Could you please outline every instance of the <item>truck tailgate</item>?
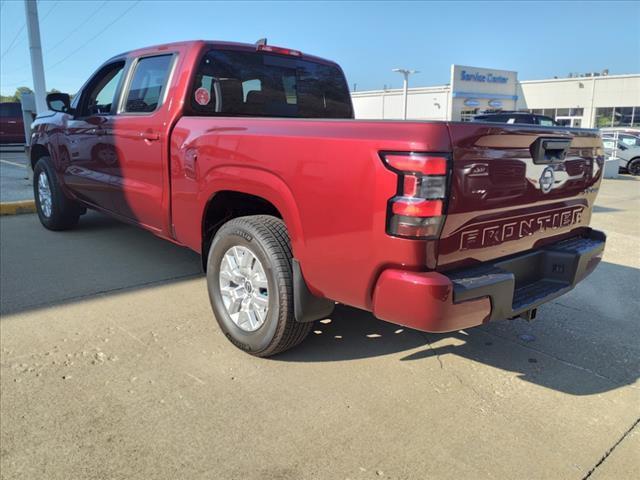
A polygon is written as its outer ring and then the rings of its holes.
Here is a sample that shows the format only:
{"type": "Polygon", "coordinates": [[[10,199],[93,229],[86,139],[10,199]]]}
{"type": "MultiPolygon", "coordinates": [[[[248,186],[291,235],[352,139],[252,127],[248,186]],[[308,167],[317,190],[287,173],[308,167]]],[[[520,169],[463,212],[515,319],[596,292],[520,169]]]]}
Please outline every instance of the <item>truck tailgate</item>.
{"type": "Polygon", "coordinates": [[[555,128],[524,125],[503,125],[475,123],[450,123],[449,128],[453,156],[451,186],[446,219],[438,246],[437,270],[446,271],[496,259],[543,246],[586,231],[601,178],[603,161],[601,140],[596,130],[555,128]]]}

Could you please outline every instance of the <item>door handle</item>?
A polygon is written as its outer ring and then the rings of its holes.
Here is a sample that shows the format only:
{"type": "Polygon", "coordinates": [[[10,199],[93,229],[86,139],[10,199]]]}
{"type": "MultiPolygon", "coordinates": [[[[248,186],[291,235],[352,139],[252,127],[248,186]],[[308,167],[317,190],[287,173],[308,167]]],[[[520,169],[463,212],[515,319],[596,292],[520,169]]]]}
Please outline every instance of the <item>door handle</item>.
{"type": "Polygon", "coordinates": [[[150,132],[140,132],[140,136],[144,139],[150,141],[155,141],[159,140],[160,137],[158,133],[150,132]]]}

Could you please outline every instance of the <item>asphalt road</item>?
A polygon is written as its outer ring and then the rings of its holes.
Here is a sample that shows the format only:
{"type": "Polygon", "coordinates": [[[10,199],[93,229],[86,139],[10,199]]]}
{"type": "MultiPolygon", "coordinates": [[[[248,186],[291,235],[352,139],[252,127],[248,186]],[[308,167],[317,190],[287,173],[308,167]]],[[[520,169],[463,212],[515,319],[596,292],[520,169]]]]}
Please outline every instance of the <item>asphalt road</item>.
{"type": "Polygon", "coordinates": [[[429,335],[384,323],[363,312],[341,306],[330,319],[317,323],[314,334],[298,348],[272,359],[255,359],[234,348],[219,331],[211,313],[197,255],[96,214],[84,216],[78,229],[60,234],[43,230],[33,215],[0,218],[0,410],[0,474],[3,479],[105,479],[136,478],[305,479],[440,478],[463,479],[611,479],[640,478],[640,321],[640,182],[627,176],[604,182],[593,217],[594,226],[608,231],[608,243],[604,261],[596,272],[571,293],[540,309],[536,322],[510,321],[448,335],[429,335]]]}

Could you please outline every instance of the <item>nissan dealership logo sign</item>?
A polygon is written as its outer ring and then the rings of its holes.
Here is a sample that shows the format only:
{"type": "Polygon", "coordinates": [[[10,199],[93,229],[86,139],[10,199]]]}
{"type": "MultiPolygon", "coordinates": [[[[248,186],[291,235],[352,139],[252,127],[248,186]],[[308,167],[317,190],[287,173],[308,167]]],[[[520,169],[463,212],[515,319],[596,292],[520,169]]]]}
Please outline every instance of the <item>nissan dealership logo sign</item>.
{"type": "Polygon", "coordinates": [[[508,82],[508,78],[504,76],[490,72],[486,73],[487,74],[476,72],[469,72],[465,70],[461,71],[460,79],[464,81],[468,81],[484,83],[492,83],[505,84],[508,82]]]}

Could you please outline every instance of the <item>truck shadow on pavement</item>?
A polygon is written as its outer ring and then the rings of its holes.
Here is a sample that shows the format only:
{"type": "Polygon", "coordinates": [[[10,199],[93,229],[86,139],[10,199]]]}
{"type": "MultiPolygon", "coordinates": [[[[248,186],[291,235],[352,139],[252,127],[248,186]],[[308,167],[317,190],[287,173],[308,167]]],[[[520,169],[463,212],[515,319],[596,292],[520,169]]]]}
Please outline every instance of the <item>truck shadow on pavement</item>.
{"type": "Polygon", "coordinates": [[[1,283],[0,314],[18,313],[39,308],[46,308],[52,304],[72,301],[93,295],[115,293],[126,289],[145,288],[154,284],[177,281],[202,275],[199,255],[187,249],[172,244],[138,228],[127,225],[95,212],[90,212],[81,218],[78,228],[62,232],[49,231],[40,226],[37,215],[23,215],[2,217],[0,232],[0,279],[1,283]]]}
{"type": "MultiPolygon", "coordinates": [[[[369,312],[338,305],[331,317],[314,323],[312,333],[303,344],[271,359],[276,362],[335,362],[386,356],[383,361],[409,363],[426,377],[433,374],[433,369],[464,368],[466,360],[516,374],[520,380],[574,395],[593,395],[637,382],[640,371],[640,326],[638,322],[640,270],[604,261],[595,272],[575,290],[540,309],[539,319],[531,323],[519,320],[501,322],[449,334],[428,334],[377,320],[369,312]]],[[[84,216],[78,229],[60,233],[43,230],[33,214],[3,219],[0,240],[2,294],[0,311],[3,315],[44,308],[61,303],[74,302],[92,295],[110,295],[129,290],[149,288],[159,283],[176,282],[202,275],[199,256],[188,250],[171,244],[139,229],[122,224],[101,215],[93,213],[84,216]]],[[[202,321],[210,322],[212,330],[218,328],[212,315],[202,321]]]]}
{"type": "Polygon", "coordinates": [[[445,334],[430,334],[409,329],[375,319],[370,313],[338,304],[331,318],[316,323],[309,338],[299,347],[275,357],[278,361],[301,362],[322,362],[343,361],[388,355],[390,361],[410,362],[423,371],[425,376],[432,374],[434,368],[446,370],[448,366],[460,370],[461,361],[467,360],[508,372],[514,372],[519,380],[576,396],[597,394],[634,384],[640,375],[640,347],[637,343],[640,333],[640,327],[633,312],[638,300],[627,299],[624,306],[607,311],[612,317],[606,317],[603,313],[607,306],[590,305],[602,301],[594,289],[614,303],[625,300],[615,297],[624,295],[621,284],[612,283],[610,279],[634,281],[640,274],[638,269],[603,262],[589,280],[572,292],[541,308],[538,319],[530,323],[521,319],[498,322],[462,331],[445,334]]]}

